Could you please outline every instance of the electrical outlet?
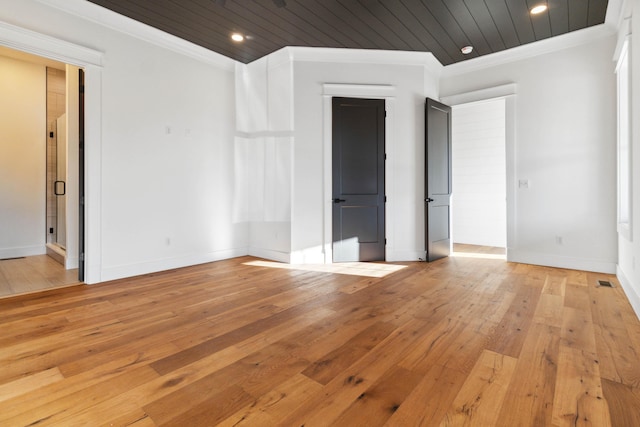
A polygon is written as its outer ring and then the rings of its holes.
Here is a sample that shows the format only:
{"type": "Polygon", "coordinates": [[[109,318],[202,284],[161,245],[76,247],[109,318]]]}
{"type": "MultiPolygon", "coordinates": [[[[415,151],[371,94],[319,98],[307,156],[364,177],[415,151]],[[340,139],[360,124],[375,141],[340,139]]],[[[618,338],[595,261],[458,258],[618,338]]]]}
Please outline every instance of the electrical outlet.
{"type": "Polygon", "coordinates": [[[561,245],[563,244],[563,237],[561,236],[556,236],[555,238],[556,244],[561,245]]]}

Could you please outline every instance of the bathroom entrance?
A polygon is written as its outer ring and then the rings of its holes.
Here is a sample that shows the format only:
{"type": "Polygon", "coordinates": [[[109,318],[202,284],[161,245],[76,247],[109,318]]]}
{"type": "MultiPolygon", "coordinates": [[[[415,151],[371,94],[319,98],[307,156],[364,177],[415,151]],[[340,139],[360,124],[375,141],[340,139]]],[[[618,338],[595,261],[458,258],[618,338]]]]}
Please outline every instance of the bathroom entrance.
{"type": "Polygon", "coordinates": [[[82,71],[76,67],[66,65],[64,69],[47,68],[47,134],[46,231],[46,251],[48,255],[58,261],[67,269],[79,269],[81,248],[80,236],[81,218],[78,207],[80,203],[82,157],[81,142],[81,103],[80,82],[82,71]]]}

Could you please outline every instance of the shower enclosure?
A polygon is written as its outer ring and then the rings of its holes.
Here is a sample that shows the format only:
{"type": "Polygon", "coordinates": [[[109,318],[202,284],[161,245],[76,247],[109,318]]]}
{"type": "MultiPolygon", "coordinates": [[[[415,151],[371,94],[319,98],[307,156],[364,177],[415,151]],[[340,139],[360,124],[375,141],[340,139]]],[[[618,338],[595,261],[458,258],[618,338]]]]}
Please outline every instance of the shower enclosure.
{"type": "Polygon", "coordinates": [[[49,254],[64,264],[64,260],[66,249],[66,195],[67,167],[66,114],[64,114],[50,123],[49,143],[47,145],[48,172],[47,193],[47,246],[49,254]]]}

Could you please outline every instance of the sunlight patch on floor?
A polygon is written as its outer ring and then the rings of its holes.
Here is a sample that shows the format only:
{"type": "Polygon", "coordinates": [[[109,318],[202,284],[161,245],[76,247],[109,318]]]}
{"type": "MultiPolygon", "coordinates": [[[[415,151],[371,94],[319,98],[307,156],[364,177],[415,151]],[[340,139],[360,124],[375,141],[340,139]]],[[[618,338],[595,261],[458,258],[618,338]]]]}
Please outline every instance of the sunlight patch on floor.
{"type": "Polygon", "coordinates": [[[251,261],[243,264],[253,266],[306,271],[317,272],[321,272],[350,275],[381,278],[407,267],[403,265],[398,265],[374,263],[356,262],[328,264],[303,264],[297,265],[266,261],[251,261]]]}

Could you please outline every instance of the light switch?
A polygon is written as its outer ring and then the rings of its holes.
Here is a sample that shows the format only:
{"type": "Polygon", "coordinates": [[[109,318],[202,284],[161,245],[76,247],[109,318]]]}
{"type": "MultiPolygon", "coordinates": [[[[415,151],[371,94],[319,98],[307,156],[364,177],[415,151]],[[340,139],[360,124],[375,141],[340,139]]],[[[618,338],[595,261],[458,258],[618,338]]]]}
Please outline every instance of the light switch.
{"type": "Polygon", "coordinates": [[[526,189],[530,188],[529,187],[529,183],[528,179],[520,179],[519,182],[519,188],[526,189]]]}

